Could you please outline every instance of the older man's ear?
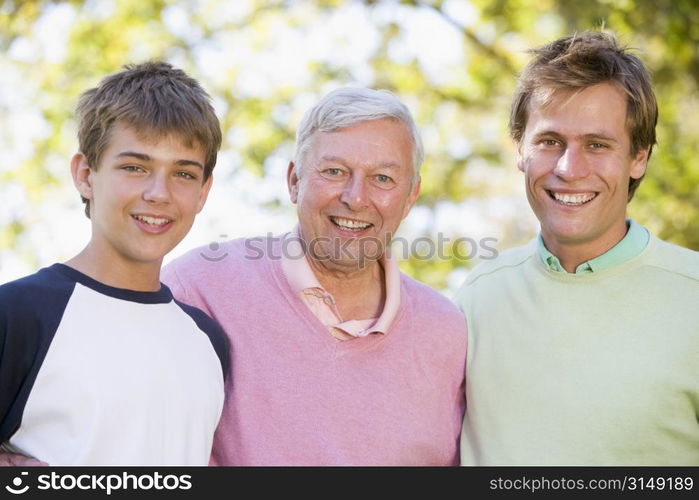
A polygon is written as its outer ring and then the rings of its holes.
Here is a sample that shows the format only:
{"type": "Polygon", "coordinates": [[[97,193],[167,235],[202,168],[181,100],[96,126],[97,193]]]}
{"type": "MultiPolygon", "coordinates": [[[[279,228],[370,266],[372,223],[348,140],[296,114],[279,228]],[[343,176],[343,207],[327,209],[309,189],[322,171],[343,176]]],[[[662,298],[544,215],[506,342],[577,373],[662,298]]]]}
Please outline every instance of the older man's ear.
{"type": "Polygon", "coordinates": [[[296,170],[295,165],[293,161],[291,161],[288,166],[287,175],[287,185],[290,197],[291,202],[295,204],[297,202],[298,194],[298,185],[299,179],[296,170]]]}
{"type": "Polygon", "coordinates": [[[418,175],[414,182],[402,215],[401,219],[405,219],[413,206],[416,202],[419,196],[421,184],[421,177],[418,175]]]}

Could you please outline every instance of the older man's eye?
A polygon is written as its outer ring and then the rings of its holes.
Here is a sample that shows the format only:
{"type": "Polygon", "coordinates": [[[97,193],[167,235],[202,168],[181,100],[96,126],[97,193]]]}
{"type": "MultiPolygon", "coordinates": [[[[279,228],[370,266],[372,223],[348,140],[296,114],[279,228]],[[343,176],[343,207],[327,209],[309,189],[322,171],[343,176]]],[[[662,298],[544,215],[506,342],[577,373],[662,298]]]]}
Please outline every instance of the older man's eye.
{"type": "Polygon", "coordinates": [[[392,182],[393,179],[389,176],[384,174],[378,174],[375,179],[381,183],[387,183],[392,182]]]}
{"type": "Polygon", "coordinates": [[[330,177],[339,177],[343,175],[344,175],[344,171],[340,168],[332,167],[325,169],[321,172],[323,176],[330,177]]]}

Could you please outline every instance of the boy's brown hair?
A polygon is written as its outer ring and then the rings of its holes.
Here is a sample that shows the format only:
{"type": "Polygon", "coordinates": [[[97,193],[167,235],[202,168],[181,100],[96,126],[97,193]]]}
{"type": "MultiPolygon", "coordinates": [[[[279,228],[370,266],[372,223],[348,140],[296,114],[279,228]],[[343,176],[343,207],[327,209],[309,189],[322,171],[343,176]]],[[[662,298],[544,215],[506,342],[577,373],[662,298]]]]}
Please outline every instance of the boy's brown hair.
{"type": "MultiPolygon", "coordinates": [[[[158,137],[173,134],[182,137],[190,147],[196,144],[205,151],[204,182],[209,178],[215,165],[218,151],[221,145],[222,137],[219,121],[210,102],[210,97],[197,81],[181,70],[161,61],[152,61],[139,64],[126,65],[123,70],[104,78],[97,87],[87,90],[80,96],[76,112],[79,123],[78,134],[80,152],[84,154],[91,169],[97,169],[102,155],[109,143],[111,130],[116,122],[122,123],[149,137],[158,137]]],[[[89,217],[89,200],[82,198],[87,216],[89,217]]]]}

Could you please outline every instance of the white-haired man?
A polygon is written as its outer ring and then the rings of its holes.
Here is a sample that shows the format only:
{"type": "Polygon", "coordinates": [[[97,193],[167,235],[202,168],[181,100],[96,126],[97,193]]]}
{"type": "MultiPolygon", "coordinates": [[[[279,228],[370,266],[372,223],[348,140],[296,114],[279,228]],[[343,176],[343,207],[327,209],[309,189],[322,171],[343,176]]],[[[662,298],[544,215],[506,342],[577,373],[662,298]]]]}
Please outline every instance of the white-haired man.
{"type": "Polygon", "coordinates": [[[465,325],[458,309],[438,293],[400,273],[387,248],[396,230],[417,199],[420,183],[418,171],[423,157],[421,141],[408,109],[390,92],[348,87],[329,93],[305,115],[298,131],[295,160],[290,163],[287,178],[290,200],[298,206],[299,224],[293,231],[277,238],[238,239],[223,244],[212,259],[210,249],[196,249],[166,267],[164,279],[182,301],[199,306],[222,324],[231,342],[232,370],[223,415],[215,439],[212,463],[220,465],[448,465],[458,463],[460,425],[464,409],[463,384],[466,344],[465,325]]]}

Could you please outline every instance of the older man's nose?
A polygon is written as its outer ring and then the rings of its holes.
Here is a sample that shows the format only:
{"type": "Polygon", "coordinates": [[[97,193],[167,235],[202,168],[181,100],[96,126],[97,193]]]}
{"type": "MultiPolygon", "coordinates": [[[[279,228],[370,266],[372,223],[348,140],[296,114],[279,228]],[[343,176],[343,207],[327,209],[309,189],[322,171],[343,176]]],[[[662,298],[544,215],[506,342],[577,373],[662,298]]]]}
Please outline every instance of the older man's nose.
{"type": "Polygon", "coordinates": [[[359,176],[351,176],[346,183],[341,194],[341,201],[345,204],[352,210],[360,210],[364,208],[368,205],[366,178],[359,176]]]}

